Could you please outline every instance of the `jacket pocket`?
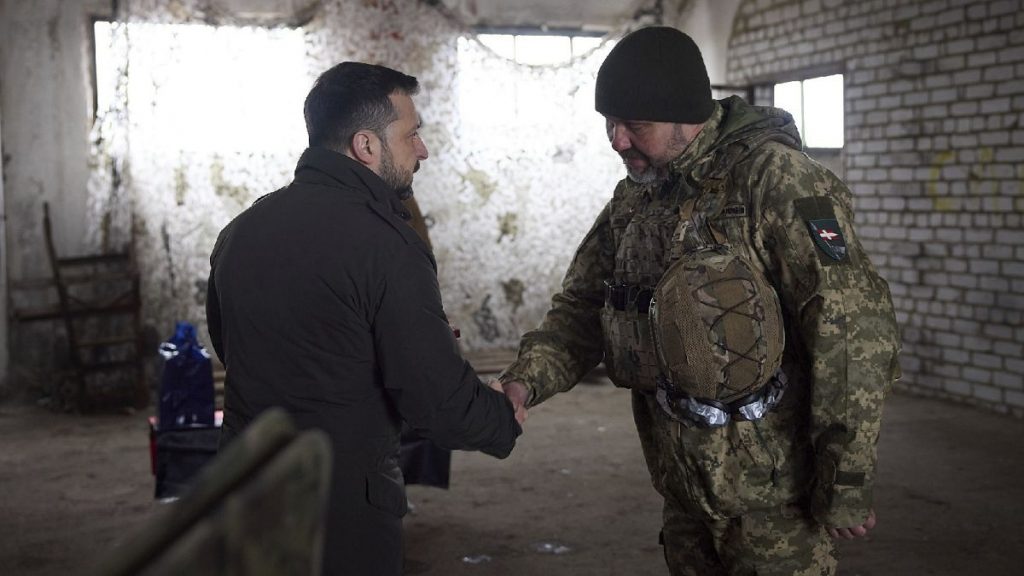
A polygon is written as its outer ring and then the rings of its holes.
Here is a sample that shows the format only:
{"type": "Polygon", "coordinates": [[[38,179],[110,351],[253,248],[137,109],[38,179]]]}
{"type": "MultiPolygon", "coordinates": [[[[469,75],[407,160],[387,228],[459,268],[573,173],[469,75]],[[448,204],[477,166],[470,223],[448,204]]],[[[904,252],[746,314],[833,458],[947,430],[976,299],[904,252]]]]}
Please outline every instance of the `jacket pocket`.
{"type": "Polygon", "coordinates": [[[788,500],[785,487],[780,484],[778,465],[780,458],[777,453],[778,447],[774,438],[767,438],[765,443],[757,439],[751,422],[736,422],[725,427],[714,429],[685,429],[676,448],[689,493],[695,504],[712,518],[724,518],[740,516],[751,510],[771,508],[788,500]]]}
{"type": "Polygon", "coordinates": [[[366,475],[366,491],[368,503],[378,509],[398,517],[402,517],[408,512],[408,507],[403,480],[399,473],[398,478],[378,472],[371,472],[366,475]]]}

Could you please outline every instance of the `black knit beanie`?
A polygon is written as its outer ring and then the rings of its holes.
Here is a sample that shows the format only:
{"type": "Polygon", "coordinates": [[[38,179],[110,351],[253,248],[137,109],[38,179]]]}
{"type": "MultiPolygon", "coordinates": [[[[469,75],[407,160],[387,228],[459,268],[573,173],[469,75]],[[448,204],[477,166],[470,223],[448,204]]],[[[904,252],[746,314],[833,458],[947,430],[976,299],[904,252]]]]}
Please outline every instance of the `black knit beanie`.
{"type": "Polygon", "coordinates": [[[610,52],[598,71],[596,85],[596,110],[603,115],[629,120],[698,124],[707,120],[713,112],[713,103],[708,75],[699,49],[691,37],[676,29],[668,27],[646,27],[633,32],[622,39],[610,52]]]}

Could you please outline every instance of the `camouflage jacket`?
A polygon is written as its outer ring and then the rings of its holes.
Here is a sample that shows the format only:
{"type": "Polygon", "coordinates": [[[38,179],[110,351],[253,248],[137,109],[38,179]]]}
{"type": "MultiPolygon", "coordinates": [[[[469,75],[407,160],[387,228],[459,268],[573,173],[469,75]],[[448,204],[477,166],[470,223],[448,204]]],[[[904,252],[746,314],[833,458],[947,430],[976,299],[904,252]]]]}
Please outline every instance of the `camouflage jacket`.
{"type": "MultiPolygon", "coordinates": [[[[699,135],[671,165],[667,183],[644,186],[624,178],[582,242],[541,326],[523,337],[517,361],[502,374],[502,381],[520,380],[530,389],[530,405],[538,404],[558,392],[567,391],[605,357],[600,319],[606,280],[654,285],[673,259],[672,226],[647,227],[645,244],[661,264],[660,272],[636,266],[636,250],[621,250],[622,227],[628,234],[630,223],[660,212],[677,211],[680,203],[692,198],[712,223],[766,275],[779,296],[787,328],[783,367],[791,382],[766,439],[776,448],[791,480],[769,490],[753,504],[767,505],[811,499],[811,512],[825,526],[851,526],[864,521],[870,508],[882,403],[897,372],[898,334],[887,283],[879,277],[854,234],[851,194],[838,178],[805,155],[791,117],[782,110],[749,106],[739,98],[722,99],[699,135]]],[[[697,456],[721,462],[737,456],[734,449],[698,441],[692,450],[721,450],[721,454],[697,456]]],[[[712,515],[718,498],[709,496],[712,515]]]]}

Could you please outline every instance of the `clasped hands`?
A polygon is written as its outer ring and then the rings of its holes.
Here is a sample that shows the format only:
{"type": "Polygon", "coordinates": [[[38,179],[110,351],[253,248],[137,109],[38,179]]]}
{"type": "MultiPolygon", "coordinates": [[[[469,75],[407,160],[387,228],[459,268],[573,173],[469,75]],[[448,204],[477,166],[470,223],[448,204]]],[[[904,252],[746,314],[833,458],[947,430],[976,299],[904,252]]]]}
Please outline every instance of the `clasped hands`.
{"type": "Polygon", "coordinates": [[[511,403],[515,411],[515,419],[521,426],[528,417],[526,406],[528,400],[529,394],[528,390],[524,384],[518,381],[510,381],[503,384],[496,379],[493,379],[488,382],[488,386],[492,389],[499,392],[504,393],[511,403]]]}

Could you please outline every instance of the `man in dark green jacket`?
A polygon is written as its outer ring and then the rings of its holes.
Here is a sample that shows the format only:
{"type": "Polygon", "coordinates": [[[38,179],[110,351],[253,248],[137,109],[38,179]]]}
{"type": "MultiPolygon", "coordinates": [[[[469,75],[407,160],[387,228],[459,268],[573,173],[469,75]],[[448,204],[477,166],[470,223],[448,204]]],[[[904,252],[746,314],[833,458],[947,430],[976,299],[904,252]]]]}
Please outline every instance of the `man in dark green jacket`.
{"type": "Polygon", "coordinates": [[[630,34],[612,50],[597,75],[596,109],[605,117],[609,140],[624,162],[628,174],[583,241],[540,328],[523,336],[517,360],[499,378],[519,411],[569,389],[603,359],[615,384],[631,388],[635,421],[654,486],[664,498],[663,546],[672,575],[833,575],[836,564],[830,537],[857,538],[874,526],[872,494],[882,402],[895,377],[898,335],[888,288],[855,238],[850,192],[838,178],[805,155],[791,116],[780,109],[751,107],[737,97],[714,101],[700,51],[688,36],[671,28],[651,27],[630,34]],[[752,282],[727,275],[690,285],[697,298],[684,308],[665,310],[655,296],[666,292],[665,280],[684,284],[724,262],[742,261],[746,275],[763,279],[767,290],[726,304],[730,284],[747,291],[752,282]],[[695,389],[715,390],[714,382],[680,381],[679,374],[719,365],[709,378],[726,390],[745,361],[758,386],[730,395],[700,394],[695,389]],[[747,333],[724,330],[736,309],[747,306],[747,333]],[[774,308],[784,328],[763,331],[774,308]],[[755,354],[757,347],[778,349],[773,365],[767,354],[755,354]],[[734,340],[746,338],[751,346],[737,347],[734,340]]]}
{"type": "Polygon", "coordinates": [[[310,147],[301,155],[292,184],[260,199],[222,230],[212,254],[207,309],[211,340],[226,369],[225,406],[221,444],[229,441],[261,412],[275,405],[287,409],[299,427],[324,429],[332,440],[334,461],[322,573],[330,575],[400,575],[402,571],[401,519],[408,509],[398,457],[401,421],[445,449],[477,449],[503,459],[510,453],[521,430],[507,397],[483,384],[460,354],[442,307],[433,255],[409,224],[401,199],[410,193],[413,175],[428,153],[418,133],[420,123],[412,97],[419,87],[415,78],[381,66],[345,62],[322,74],[306,99],[305,114],[310,147]]]}

